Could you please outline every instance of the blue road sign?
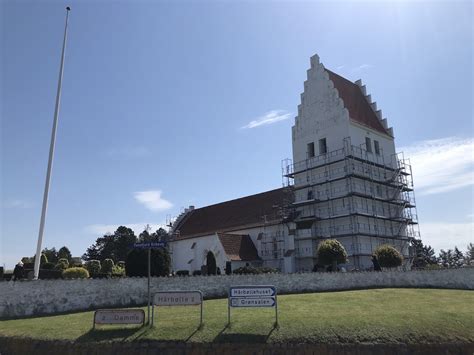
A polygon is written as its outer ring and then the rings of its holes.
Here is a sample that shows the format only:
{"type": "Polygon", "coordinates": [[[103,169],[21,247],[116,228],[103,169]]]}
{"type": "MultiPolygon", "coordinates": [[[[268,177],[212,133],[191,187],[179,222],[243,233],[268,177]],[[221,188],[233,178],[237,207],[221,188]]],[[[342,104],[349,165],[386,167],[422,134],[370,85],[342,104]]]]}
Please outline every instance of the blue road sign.
{"type": "Polygon", "coordinates": [[[230,297],[268,297],[275,296],[276,292],[276,288],[273,286],[239,286],[235,287],[230,287],[230,297]]]}
{"type": "Polygon", "coordinates": [[[144,242],[140,243],[134,243],[133,246],[135,248],[141,248],[145,249],[154,248],[162,248],[166,247],[166,242],[144,242]]]}

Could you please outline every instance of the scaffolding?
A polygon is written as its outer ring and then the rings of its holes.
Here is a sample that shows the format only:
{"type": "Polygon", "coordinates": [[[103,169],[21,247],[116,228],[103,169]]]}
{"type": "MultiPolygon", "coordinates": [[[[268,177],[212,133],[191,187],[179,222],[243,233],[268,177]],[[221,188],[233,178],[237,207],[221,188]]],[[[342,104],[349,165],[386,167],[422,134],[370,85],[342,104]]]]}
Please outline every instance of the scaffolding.
{"type": "Polygon", "coordinates": [[[351,238],[351,244],[348,253],[356,268],[360,263],[360,256],[370,256],[380,240],[399,248],[406,260],[410,260],[413,256],[408,246],[411,239],[419,237],[419,233],[411,166],[408,159],[404,158],[403,154],[395,154],[387,158],[382,151],[378,155],[367,151],[364,145],[358,146],[351,145],[350,138],[345,138],[343,148],[293,163],[289,158],[282,162],[282,185],[293,189],[297,201],[291,204],[293,220],[296,224],[295,243],[310,239],[315,241],[314,251],[319,241],[328,238],[351,238]],[[368,237],[370,241],[370,248],[361,241],[361,237],[368,237]]]}

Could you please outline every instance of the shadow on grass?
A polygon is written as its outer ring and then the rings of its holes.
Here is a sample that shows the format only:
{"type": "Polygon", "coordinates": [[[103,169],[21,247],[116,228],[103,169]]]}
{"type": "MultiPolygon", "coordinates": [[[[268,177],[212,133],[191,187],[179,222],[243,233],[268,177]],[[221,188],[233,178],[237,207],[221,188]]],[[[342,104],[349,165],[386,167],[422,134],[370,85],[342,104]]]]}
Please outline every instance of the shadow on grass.
{"type": "Polygon", "coordinates": [[[213,341],[217,343],[267,343],[271,335],[277,328],[276,326],[272,327],[267,334],[260,334],[238,333],[228,333],[225,331],[232,329],[228,323],[213,340],[213,341]]]}
{"type": "Polygon", "coordinates": [[[132,341],[138,339],[148,332],[149,328],[146,326],[140,326],[142,327],[124,328],[107,328],[91,329],[76,339],[76,342],[81,343],[89,342],[108,341],[119,341],[123,342],[128,341],[132,341]]]}

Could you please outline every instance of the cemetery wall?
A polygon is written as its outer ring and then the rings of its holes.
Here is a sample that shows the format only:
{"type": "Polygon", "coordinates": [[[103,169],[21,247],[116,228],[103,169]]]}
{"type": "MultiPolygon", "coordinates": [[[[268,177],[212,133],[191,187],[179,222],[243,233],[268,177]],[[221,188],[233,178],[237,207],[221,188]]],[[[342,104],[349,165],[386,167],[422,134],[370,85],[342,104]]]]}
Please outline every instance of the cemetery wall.
{"type": "MultiPolygon", "coordinates": [[[[424,271],[402,271],[331,273],[263,274],[259,275],[240,275],[165,277],[156,277],[151,279],[152,291],[187,290],[201,290],[206,298],[227,297],[228,287],[239,285],[275,285],[280,294],[375,288],[433,288],[474,290],[474,268],[424,271]]],[[[110,279],[45,280],[17,281],[0,282],[0,318],[10,318],[58,313],[102,308],[140,306],[145,305],[147,301],[147,278],[115,278],[110,279]]]]}

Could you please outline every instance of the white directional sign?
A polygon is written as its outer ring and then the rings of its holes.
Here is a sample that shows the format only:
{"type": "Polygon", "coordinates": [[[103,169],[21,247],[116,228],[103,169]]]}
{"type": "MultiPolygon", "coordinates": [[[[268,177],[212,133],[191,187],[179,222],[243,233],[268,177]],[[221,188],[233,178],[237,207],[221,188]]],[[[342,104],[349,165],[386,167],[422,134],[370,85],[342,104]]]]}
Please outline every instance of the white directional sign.
{"type": "Polygon", "coordinates": [[[198,305],[202,303],[202,296],[201,292],[197,291],[184,291],[182,292],[159,292],[155,293],[154,297],[153,304],[157,306],[163,306],[186,305],[198,305]]]}
{"type": "Polygon", "coordinates": [[[118,310],[108,309],[105,310],[99,310],[95,311],[94,316],[94,324],[144,324],[145,314],[143,310],[139,309],[120,309],[118,310]]]}
{"type": "Polygon", "coordinates": [[[275,298],[273,297],[263,297],[259,298],[231,298],[231,306],[234,307],[274,307],[275,305],[275,298]]]}
{"type": "Polygon", "coordinates": [[[230,325],[231,308],[250,307],[275,307],[275,326],[278,326],[277,294],[275,286],[265,285],[252,285],[250,286],[232,286],[229,290],[228,313],[228,322],[230,325]]]}

